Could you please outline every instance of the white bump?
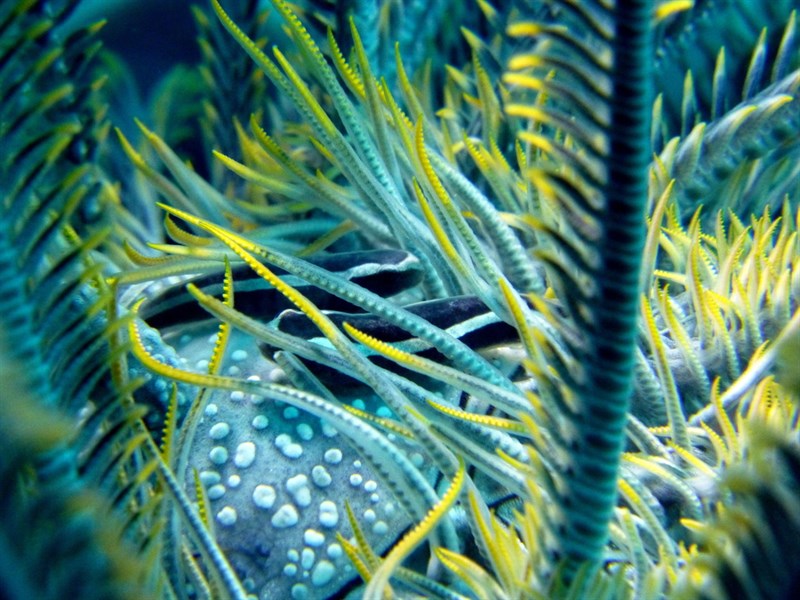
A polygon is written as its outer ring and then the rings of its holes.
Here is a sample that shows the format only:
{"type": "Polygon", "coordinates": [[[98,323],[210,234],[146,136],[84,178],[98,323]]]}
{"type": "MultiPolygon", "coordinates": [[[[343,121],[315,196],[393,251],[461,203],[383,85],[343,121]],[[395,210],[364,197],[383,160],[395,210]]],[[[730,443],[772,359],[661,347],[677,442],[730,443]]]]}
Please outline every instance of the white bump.
{"type": "Polygon", "coordinates": [[[326,462],[330,464],[339,464],[342,460],[343,455],[341,450],[337,448],[333,448],[326,450],[323,457],[326,462]]]}
{"type": "Polygon", "coordinates": [[[240,374],[241,373],[241,369],[236,365],[232,365],[227,369],[227,373],[231,376],[236,376],[240,374]]]}
{"type": "Polygon", "coordinates": [[[206,407],[204,411],[205,415],[211,417],[215,416],[218,412],[218,407],[217,405],[213,403],[209,403],[206,407]]]}
{"type": "Polygon", "coordinates": [[[410,459],[413,465],[418,468],[422,467],[424,463],[424,457],[420,453],[416,452],[411,454],[410,459]]]}
{"type": "Polygon", "coordinates": [[[261,381],[261,377],[258,375],[252,375],[247,377],[247,381],[251,381],[256,382],[261,381]]]}
{"type": "Polygon", "coordinates": [[[299,474],[292,477],[287,480],[286,485],[287,489],[291,492],[301,487],[307,486],[308,480],[307,476],[303,474],[299,474]]]}
{"type": "Polygon", "coordinates": [[[278,368],[274,368],[269,374],[269,381],[274,382],[284,381],[286,377],[285,373],[282,369],[278,368]]]}
{"type": "Polygon", "coordinates": [[[230,427],[228,423],[224,422],[220,422],[215,424],[210,428],[209,433],[209,437],[214,440],[220,440],[226,437],[230,432],[230,427]]]}
{"type": "Polygon", "coordinates": [[[239,390],[236,390],[230,393],[230,399],[235,402],[242,402],[245,398],[245,393],[239,390]]]}
{"type": "Polygon", "coordinates": [[[241,478],[238,474],[233,474],[228,478],[227,482],[229,487],[234,488],[238,488],[241,483],[241,478]]]}
{"type": "Polygon", "coordinates": [[[276,528],[280,529],[292,527],[299,521],[299,516],[295,507],[290,504],[283,504],[271,518],[271,524],[276,528]]]}
{"type": "Polygon", "coordinates": [[[299,417],[300,413],[296,407],[292,406],[289,406],[284,409],[283,414],[284,419],[289,420],[295,419],[295,418],[299,417]]]}
{"type": "Polygon", "coordinates": [[[209,487],[207,491],[207,495],[210,500],[215,500],[221,498],[225,493],[226,489],[224,485],[220,484],[216,484],[209,487]]]}
{"type": "Polygon", "coordinates": [[[304,441],[310,441],[314,436],[314,432],[312,428],[308,423],[302,423],[297,425],[296,429],[298,436],[304,441]]]}
{"type": "Polygon", "coordinates": [[[378,486],[377,482],[373,480],[369,480],[364,483],[364,490],[367,492],[375,492],[378,486]]]}
{"type": "Polygon", "coordinates": [[[316,530],[312,529],[307,529],[304,533],[304,541],[306,545],[313,547],[318,547],[323,545],[325,540],[324,534],[316,530]]]}
{"type": "Polygon", "coordinates": [[[291,441],[291,437],[287,434],[283,433],[276,436],[274,442],[275,446],[280,449],[292,442],[291,441]]]}
{"type": "Polygon", "coordinates": [[[271,485],[260,484],[255,487],[252,496],[253,500],[257,507],[265,509],[269,509],[273,506],[276,499],[276,491],[271,485]]]}
{"type": "Polygon", "coordinates": [[[316,556],[314,551],[310,548],[303,548],[301,555],[301,565],[305,570],[309,569],[313,566],[316,556]]]}
{"type": "Polygon", "coordinates": [[[372,532],[377,535],[385,535],[388,531],[388,526],[385,521],[379,520],[373,525],[372,532]]]}
{"type": "Polygon", "coordinates": [[[362,462],[359,460],[357,459],[353,461],[353,467],[356,469],[360,469],[362,465],[362,462]]]}
{"type": "Polygon", "coordinates": [[[338,523],[339,518],[337,506],[332,500],[323,500],[319,506],[319,520],[321,525],[326,528],[334,528],[338,523]]]}
{"type": "Polygon", "coordinates": [[[379,494],[375,493],[374,493],[370,495],[370,499],[369,497],[371,503],[376,504],[380,501],[380,497],[379,494]]]}
{"type": "Polygon", "coordinates": [[[363,514],[363,517],[365,521],[370,523],[375,521],[377,517],[375,511],[371,509],[366,509],[363,514]]]}
{"type": "Polygon", "coordinates": [[[256,451],[256,447],[253,442],[247,441],[248,442],[243,442],[238,445],[234,458],[234,464],[240,468],[246,468],[252,465],[255,459],[256,451]]]}
{"type": "Polygon", "coordinates": [[[195,366],[198,371],[203,371],[207,370],[209,365],[209,361],[206,359],[201,359],[196,362],[195,366]]]}
{"type": "Polygon", "coordinates": [[[352,475],[351,473],[349,480],[350,484],[354,487],[358,487],[362,483],[363,479],[362,475],[358,473],[353,473],[352,475]]]}
{"type": "Polygon", "coordinates": [[[296,565],[292,563],[288,563],[284,566],[283,571],[284,575],[289,576],[287,577],[292,577],[296,575],[298,570],[296,565]]]}
{"type": "Polygon", "coordinates": [[[311,477],[315,485],[323,488],[329,486],[332,482],[332,478],[329,472],[321,465],[315,465],[312,469],[311,473],[311,477]]]}
{"type": "Polygon", "coordinates": [[[286,488],[297,504],[302,507],[308,507],[311,503],[311,491],[308,485],[308,478],[303,473],[290,478],[286,482],[286,488]]]}
{"type": "MultiPolygon", "coordinates": [[[[212,346],[216,344],[218,337],[218,333],[213,333],[215,334],[210,335],[208,339],[207,338],[207,343],[212,346]]],[[[191,339],[188,335],[187,338],[186,342],[182,342],[184,343],[189,343],[187,342],[191,339]]]]}
{"type": "Polygon", "coordinates": [[[333,578],[336,572],[336,567],[329,561],[323,559],[313,569],[311,577],[312,584],[317,587],[323,586],[329,583],[333,578]]]}
{"type": "Polygon", "coordinates": [[[365,402],[361,399],[356,399],[351,402],[353,407],[359,410],[364,411],[366,410],[366,406],[365,402]]]}
{"type": "Polygon", "coordinates": [[[297,583],[292,586],[291,591],[291,596],[292,600],[307,600],[309,597],[309,590],[307,585],[301,583],[297,583]]]}
{"type": "Polygon", "coordinates": [[[262,430],[266,428],[269,424],[269,419],[264,415],[257,415],[252,419],[251,423],[252,427],[258,430],[262,430]]]}
{"type": "Polygon", "coordinates": [[[209,458],[214,464],[219,465],[223,465],[227,461],[228,457],[228,452],[226,448],[222,446],[214,446],[209,452],[209,458]]]}
{"type": "Polygon", "coordinates": [[[233,507],[229,506],[225,506],[218,512],[216,516],[217,520],[221,525],[226,526],[231,526],[235,524],[237,519],[237,512],[233,507]]]}
{"type": "Polygon", "coordinates": [[[231,355],[232,360],[236,362],[240,362],[247,359],[248,355],[247,351],[242,349],[236,349],[231,355]]]}
{"type": "Polygon", "coordinates": [[[302,456],[303,452],[303,448],[300,444],[294,443],[289,443],[281,448],[282,454],[288,458],[294,459],[302,456]]]}
{"type": "Polygon", "coordinates": [[[375,412],[376,416],[383,418],[391,418],[393,415],[392,411],[386,406],[380,406],[375,412]]]}
{"type": "Polygon", "coordinates": [[[385,513],[387,517],[391,517],[395,512],[395,505],[391,502],[387,502],[384,506],[384,513],[385,513]]]}
{"type": "Polygon", "coordinates": [[[322,426],[322,432],[324,436],[330,438],[336,436],[338,432],[335,427],[323,421],[322,426]]]}
{"type": "Polygon", "coordinates": [[[343,550],[340,544],[336,543],[331,543],[327,548],[327,553],[329,557],[335,560],[343,556],[343,550]]]}
{"type": "Polygon", "coordinates": [[[206,486],[210,486],[218,483],[222,480],[220,474],[216,471],[205,470],[200,472],[199,477],[201,482],[206,486]]]}
{"type": "Polygon", "coordinates": [[[290,549],[288,550],[287,551],[287,557],[290,561],[294,562],[298,562],[299,560],[299,552],[295,549],[290,549]]]}

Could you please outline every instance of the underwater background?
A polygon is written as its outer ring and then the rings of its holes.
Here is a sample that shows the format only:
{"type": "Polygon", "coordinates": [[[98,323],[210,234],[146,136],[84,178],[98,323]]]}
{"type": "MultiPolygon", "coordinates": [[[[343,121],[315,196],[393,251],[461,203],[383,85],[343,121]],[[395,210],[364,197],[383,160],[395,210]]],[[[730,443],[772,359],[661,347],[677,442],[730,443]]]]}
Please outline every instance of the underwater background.
{"type": "Polygon", "coordinates": [[[800,457],[797,402],[800,395],[800,58],[795,1],[783,0],[306,0],[90,1],[0,0],[0,535],[0,599],[161,598],[781,599],[800,595],[800,457]]]}

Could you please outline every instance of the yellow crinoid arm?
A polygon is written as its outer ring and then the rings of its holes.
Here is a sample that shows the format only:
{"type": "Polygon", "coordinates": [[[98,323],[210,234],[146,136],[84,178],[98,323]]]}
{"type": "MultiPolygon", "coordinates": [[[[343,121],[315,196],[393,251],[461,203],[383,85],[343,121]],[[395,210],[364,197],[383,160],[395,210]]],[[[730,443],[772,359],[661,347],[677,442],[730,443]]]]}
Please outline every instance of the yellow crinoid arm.
{"type": "Polygon", "coordinates": [[[466,584],[479,600],[489,600],[500,597],[502,591],[490,574],[485,571],[479,564],[462,555],[444,548],[436,548],[434,552],[443,565],[455,575],[457,579],[466,584]]]}
{"type": "Polygon", "coordinates": [[[167,264],[174,259],[173,257],[163,256],[149,256],[142,253],[135,249],[127,240],[123,240],[123,250],[127,258],[131,260],[137,267],[154,267],[167,264]]]}
{"type": "Polygon", "coordinates": [[[358,569],[364,580],[368,581],[372,578],[372,574],[380,567],[380,558],[374,551],[367,540],[366,536],[353,511],[349,502],[346,499],[344,502],[346,514],[353,533],[353,537],[355,543],[348,542],[348,546],[352,547],[355,551],[356,556],[363,562],[364,569],[358,569]]]}
{"type": "Polygon", "coordinates": [[[357,545],[353,544],[339,532],[337,532],[336,537],[337,541],[341,546],[344,552],[363,581],[367,582],[371,579],[372,574],[360,553],[357,545]]]}
{"type": "Polygon", "coordinates": [[[443,518],[459,496],[465,480],[465,466],[463,460],[459,459],[458,469],[452,479],[450,486],[441,498],[428,512],[422,520],[411,530],[393,547],[371,579],[363,596],[367,600],[378,600],[384,597],[391,575],[400,565],[405,558],[432,532],[439,521],[443,518]]]}
{"type": "Polygon", "coordinates": [[[515,325],[521,341],[528,357],[532,360],[542,359],[542,352],[525,317],[525,309],[518,294],[504,277],[498,278],[498,283],[506,303],[514,320],[515,325]]]}
{"type": "Polygon", "coordinates": [[[689,448],[690,444],[685,416],[683,412],[676,384],[669,363],[665,344],[658,330],[650,300],[643,293],[640,298],[640,313],[643,317],[646,335],[656,367],[657,373],[663,389],[665,405],[672,438],[677,445],[684,448],[689,448]]]}
{"type": "Polygon", "coordinates": [[[366,333],[361,331],[347,322],[343,322],[343,329],[352,337],[357,341],[374,351],[393,360],[394,362],[421,372],[427,372],[426,367],[429,361],[414,354],[401,350],[366,333]]]}
{"type": "Polygon", "coordinates": [[[196,468],[192,468],[193,481],[197,500],[198,516],[213,538],[214,536],[214,522],[212,517],[210,501],[206,492],[204,485],[201,480],[199,473],[196,468]]]}
{"type": "Polygon", "coordinates": [[[422,189],[416,179],[413,182],[413,188],[424,217],[440,248],[447,259],[455,271],[465,278],[469,278],[471,273],[470,269],[450,239],[443,225],[426,198],[422,189]]]}
{"type": "Polygon", "coordinates": [[[452,418],[471,423],[502,430],[521,435],[528,436],[529,432],[528,427],[520,421],[490,415],[478,414],[465,411],[454,406],[444,404],[428,399],[427,401],[429,405],[438,411],[452,418]]]}
{"type": "MultiPolygon", "coordinates": [[[[228,343],[230,337],[231,327],[230,323],[223,321],[219,324],[217,337],[208,366],[208,372],[211,374],[217,374],[221,371],[224,356],[228,343]]],[[[230,263],[226,257],[225,262],[225,270],[223,284],[223,301],[226,306],[233,308],[234,306],[233,284],[232,273],[230,263]]]]}
{"type": "Polygon", "coordinates": [[[168,407],[164,421],[161,440],[159,447],[163,460],[169,465],[174,465],[174,447],[175,433],[177,426],[178,401],[177,386],[173,384],[169,399],[168,407]]]}
{"type": "Polygon", "coordinates": [[[158,204],[165,210],[191,223],[212,234],[226,245],[245,263],[258,275],[270,284],[303,312],[320,330],[323,335],[330,339],[339,338],[342,334],[329,319],[310,301],[302,294],[282,280],[266,266],[254,257],[251,252],[259,253],[258,245],[236,234],[214,224],[190,214],[163,204],[158,204]]]}
{"type": "Polygon", "coordinates": [[[413,439],[413,433],[397,421],[392,419],[379,417],[371,413],[361,410],[349,405],[345,404],[341,407],[348,412],[364,420],[375,424],[380,428],[392,433],[400,435],[408,439],[413,439]]]}
{"type": "Polygon", "coordinates": [[[211,238],[202,237],[186,231],[178,226],[178,225],[169,215],[165,215],[164,224],[165,230],[171,239],[180,244],[188,246],[209,246],[212,242],[211,238]]]}
{"type": "MultiPolygon", "coordinates": [[[[147,369],[157,374],[173,380],[191,384],[200,387],[210,387],[234,390],[241,389],[241,385],[247,383],[236,379],[228,377],[194,372],[182,369],[160,362],[153,357],[144,345],[139,327],[136,319],[131,319],[128,324],[128,331],[131,344],[131,352],[147,369]]],[[[143,301],[141,300],[133,308],[134,315],[143,301]]]]}
{"type": "Polygon", "coordinates": [[[336,68],[342,78],[353,92],[363,101],[366,97],[366,92],[364,88],[364,83],[359,74],[348,62],[338,43],[332,30],[328,28],[327,38],[331,51],[331,57],[336,68]]]}

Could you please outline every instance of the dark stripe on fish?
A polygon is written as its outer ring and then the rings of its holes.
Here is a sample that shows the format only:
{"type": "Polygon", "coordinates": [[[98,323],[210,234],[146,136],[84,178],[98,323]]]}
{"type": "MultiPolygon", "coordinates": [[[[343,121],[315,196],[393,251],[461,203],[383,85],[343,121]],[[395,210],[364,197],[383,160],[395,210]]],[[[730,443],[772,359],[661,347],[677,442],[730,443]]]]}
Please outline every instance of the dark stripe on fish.
{"type": "MultiPolygon", "coordinates": [[[[403,250],[368,250],[324,255],[307,259],[309,263],[316,265],[384,297],[390,297],[420,283],[422,279],[422,269],[418,259],[403,250]]],[[[223,269],[215,272],[198,276],[166,289],[142,305],[139,314],[150,326],[161,329],[203,321],[213,318],[194,299],[186,290],[186,284],[191,282],[207,294],[221,298],[223,285],[223,269]]],[[[232,267],[234,287],[234,303],[237,310],[259,320],[270,321],[279,313],[294,306],[282,295],[245,264],[237,264],[232,267]]],[[[356,311],[361,310],[352,304],[277,268],[272,268],[273,272],[302,293],[321,309],[340,311],[356,311]]]]}

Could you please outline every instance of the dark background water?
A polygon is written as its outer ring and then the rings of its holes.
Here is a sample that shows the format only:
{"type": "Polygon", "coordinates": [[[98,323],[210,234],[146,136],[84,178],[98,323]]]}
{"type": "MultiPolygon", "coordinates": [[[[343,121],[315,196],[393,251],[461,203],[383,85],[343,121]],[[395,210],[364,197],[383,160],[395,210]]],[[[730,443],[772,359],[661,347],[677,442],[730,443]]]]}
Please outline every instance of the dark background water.
{"type": "Polygon", "coordinates": [[[159,80],[177,63],[193,63],[199,59],[199,52],[196,42],[197,31],[191,12],[192,0],[115,0],[91,0],[82,3],[69,20],[72,27],[106,18],[107,22],[99,34],[105,47],[123,57],[137,80],[141,92],[146,95],[159,80]]]}

